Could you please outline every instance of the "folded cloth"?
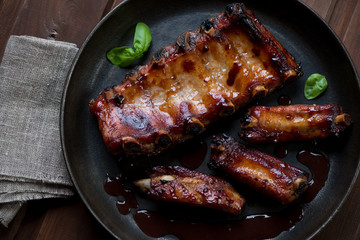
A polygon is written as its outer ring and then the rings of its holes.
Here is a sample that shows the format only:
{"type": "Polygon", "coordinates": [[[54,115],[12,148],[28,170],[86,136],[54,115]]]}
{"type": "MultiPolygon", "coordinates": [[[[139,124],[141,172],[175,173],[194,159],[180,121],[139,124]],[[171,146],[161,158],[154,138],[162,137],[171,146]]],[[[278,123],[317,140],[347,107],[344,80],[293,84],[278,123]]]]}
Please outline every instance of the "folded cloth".
{"type": "Polygon", "coordinates": [[[23,203],[27,200],[68,197],[74,194],[73,186],[64,161],[60,142],[59,119],[61,98],[66,77],[72,62],[78,50],[75,44],[26,36],[11,36],[7,44],[2,62],[0,66],[0,221],[5,227],[12,220],[23,203]]]}

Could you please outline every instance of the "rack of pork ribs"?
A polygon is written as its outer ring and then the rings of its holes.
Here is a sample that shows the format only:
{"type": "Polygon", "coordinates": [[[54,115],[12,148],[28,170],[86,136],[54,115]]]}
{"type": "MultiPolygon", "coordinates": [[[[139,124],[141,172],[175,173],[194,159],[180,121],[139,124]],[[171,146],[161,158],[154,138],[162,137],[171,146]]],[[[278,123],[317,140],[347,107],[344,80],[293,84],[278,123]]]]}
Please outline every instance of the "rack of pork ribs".
{"type": "Polygon", "coordinates": [[[121,84],[105,90],[94,100],[90,100],[90,111],[97,117],[101,133],[109,151],[113,154],[142,155],[153,155],[191,138],[196,135],[202,133],[206,127],[224,117],[231,115],[238,109],[247,105],[255,98],[264,97],[291,79],[297,79],[301,73],[301,69],[290,54],[243,4],[231,4],[226,7],[226,11],[218,16],[204,21],[198,30],[184,32],[173,45],[164,47],[145,65],[139,67],[133,72],[128,74],[121,84]]]}
{"type": "MultiPolygon", "coordinates": [[[[148,63],[127,74],[122,83],[102,91],[98,97],[90,101],[90,111],[97,117],[100,130],[109,152],[115,155],[156,155],[201,133],[211,124],[246,106],[255,99],[264,97],[291,80],[295,80],[302,75],[301,68],[290,53],[279,43],[249,9],[242,4],[236,3],[227,6],[225,12],[213,18],[205,20],[197,30],[185,32],[179,36],[174,44],[164,47],[154,55],[148,63]]],[[[248,147],[229,137],[214,137],[211,145],[212,153],[209,166],[226,173],[235,179],[284,204],[292,203],[308,188],[308,174],[302,170],[267,154],[248,147]]],[[[242,138],[250,142],[271,142],[315,139],[337,135],[350,125],[351,121],[350,115],[343,113],[340,106],[333,104],[326,105],[297,105],[274,107],[252,107],[242,122],[242,138]]],[[[153,168],[149,178],[135,181],[135,185],[150,198],[201,206],[218,209],[238,215],[245,201],[230,184],[223,179],[179,167],[160,166],[153,168]]]]}

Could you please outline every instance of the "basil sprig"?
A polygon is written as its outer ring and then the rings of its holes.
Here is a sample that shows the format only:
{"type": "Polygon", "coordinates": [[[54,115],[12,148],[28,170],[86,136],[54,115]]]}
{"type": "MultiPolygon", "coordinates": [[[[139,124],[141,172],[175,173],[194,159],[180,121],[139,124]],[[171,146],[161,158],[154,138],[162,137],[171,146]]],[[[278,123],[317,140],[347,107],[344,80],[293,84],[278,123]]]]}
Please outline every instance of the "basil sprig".
{"type": "Polygon", "coordinates": [[[326,90],[328,84],[326,79],[325,76],[322,75],[317,73],[313,73],[315,74],[310,75],[308,79],[306,80],[305,85],[304,92],[305,98],[309,100],[313,99],[317,97],[326,90]]]}
{"type": "Polygon", "coordinates": [[[126,67],[130,65],[135,59],[141,58],[148,49],[151,43],[152,38],[150,29],[145,23],[139,22],[136,26],[133,45],[134,45],[135,51],[130,47],[126,46],[114,48],[109,51],[106,55],[109,61],[116,66],[121,67],[126,67]]]}

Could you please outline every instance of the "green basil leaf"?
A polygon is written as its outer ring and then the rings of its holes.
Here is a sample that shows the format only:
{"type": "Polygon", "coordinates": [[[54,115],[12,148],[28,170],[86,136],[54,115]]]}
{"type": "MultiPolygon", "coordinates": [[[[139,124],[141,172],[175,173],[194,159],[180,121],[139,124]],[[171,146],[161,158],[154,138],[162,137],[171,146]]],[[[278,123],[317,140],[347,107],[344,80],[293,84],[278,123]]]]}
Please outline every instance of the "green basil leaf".
{"type": "Polygon", "coordinates": [[[136,26],[134,38],[134,45],[135,51],[130,47],[121,47],[115,48],[111,50],[106,54],[109,61],[113,64],[119,67],[126,67],[130,65],[136,58],[140,58],[144,55],[142,54],[147,51],[151,43],[152,39],[151,32],[149,28],[146,24],[139,22],[136,26]]]}
{"type": "Polygon", "coordinates": [[[326,90],[328,84],[326,79],[325,76],[322,75],[317,73],[313,73],[315,74],[310,75],[308,79],[306,80],[305,85],[304,92],[305,98],[309,100],[313,99],[317,97],[326,90]]]}
{"type": "Polygon", "coordinates": [[[150,29],[149,28],[147,25],[141,22],[139,22],[136,26],[134,38],[134,46],[136,53],[136,57],[138,58],[142,57],[143,53],[147,51],[151,43],[152,38],[150,29]]]}
{"type": "Polygon", "coordinates": [[[108,52],[107,53],[107,57],[110,62],[116,66],[121,67],[126,67],[130,65],[134,60],[135,58],[135,54],[134,50],[130,47],[127,47],[126,46],[122,47],[114,48],[108,52]]]}

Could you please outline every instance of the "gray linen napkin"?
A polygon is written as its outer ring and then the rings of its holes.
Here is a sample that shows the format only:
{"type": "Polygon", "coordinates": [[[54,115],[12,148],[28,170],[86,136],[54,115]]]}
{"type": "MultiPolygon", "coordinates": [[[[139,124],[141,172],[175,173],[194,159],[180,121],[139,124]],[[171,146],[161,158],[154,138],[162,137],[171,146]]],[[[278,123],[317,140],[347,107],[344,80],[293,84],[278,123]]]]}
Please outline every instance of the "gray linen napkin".
{"type": "Polygon", "coordinates": [[[68,197],[74,194],[72,183],[66,168],[62,153],[60,142],[59,124],[60,104],[64,83],[69,69],[78,49],[75,44],[24,36],[11,36],[8,42],[0,68],[0,221],[5,227],[12,220],[24,202],[28,200],[51,198],[68,197]]]}

